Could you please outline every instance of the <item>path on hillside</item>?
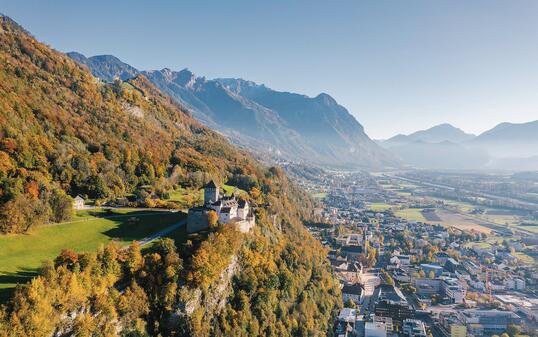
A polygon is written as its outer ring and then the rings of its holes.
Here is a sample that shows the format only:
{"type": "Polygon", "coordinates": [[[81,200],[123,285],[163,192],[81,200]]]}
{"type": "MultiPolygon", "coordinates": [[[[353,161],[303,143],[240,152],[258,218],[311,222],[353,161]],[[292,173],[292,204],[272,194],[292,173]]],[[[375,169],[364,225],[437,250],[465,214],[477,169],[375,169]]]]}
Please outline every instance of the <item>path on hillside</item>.
{"type": "Polygon", "coordinates": [[[179,222],[168,227],[154,234],[139,241],[140,245],[143,246],[148,244],[163,236],[167,235],[185,225],[186,225],[186,219],[184,219],[179,222]]]}

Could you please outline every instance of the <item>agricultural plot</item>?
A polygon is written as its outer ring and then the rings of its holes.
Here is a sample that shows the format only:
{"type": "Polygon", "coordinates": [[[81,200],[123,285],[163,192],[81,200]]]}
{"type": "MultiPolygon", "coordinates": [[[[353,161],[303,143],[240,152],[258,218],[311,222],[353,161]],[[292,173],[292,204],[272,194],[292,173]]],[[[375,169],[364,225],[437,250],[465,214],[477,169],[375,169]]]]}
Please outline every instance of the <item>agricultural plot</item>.
{"type": "Polygon", "coordinates": [[[426,218],[424,217],[422,213],[423,209],[417,208],[403,208],[405,209],[401,209],[394,212],[396,216],[403,218],[409,221],[414,221],[427,222],[426,218]]]}
{"type": "Polygon", "coordinates": [[[438,210],[437,213],[438,217],[442,220],[440,222],[443,226],[454,227],[461,230],[468,231],[475,231],[485,233],[491,233],[492,229],[488,228],[486,223],[470,216],[464,215],[457,213],[445,210],[438,210]]]}
{"type": "Polygon", "coordinates": [[[384,203],[369,203],[367,207],[369,208],[367,209],[377,212],[382,212],[387,210],[393,207],[394,206],[384,203]]]}
{"type": "Polygon", "coordinates": [[[437,215],[435,210],[424,210],[423,209],[422,214],[427,221],[432,222],[439,222],[443,220],[437,215]]]}

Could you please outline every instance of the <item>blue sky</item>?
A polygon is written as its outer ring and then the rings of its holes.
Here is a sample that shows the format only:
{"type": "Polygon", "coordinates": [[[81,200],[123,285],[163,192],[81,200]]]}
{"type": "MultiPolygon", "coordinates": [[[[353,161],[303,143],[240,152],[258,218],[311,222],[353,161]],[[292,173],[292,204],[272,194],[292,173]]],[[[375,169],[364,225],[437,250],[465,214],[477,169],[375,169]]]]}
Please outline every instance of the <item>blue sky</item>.
{"type": "Polygon", "coordinates": [[[447,121],[469,132],[479,133],[503,121],[522,122],[538,119],[538,1],[488,0],[460,1],[455,0],[419,1],[220,1],[52,1],[0,0],[0,11],[14,18],[40,40],[61,51],[79,51],[89,56],[97,54],[112,54],[140,69],[189,68],[196,73],[208,77],[240,77],[262,83],[278,90],[298,92],[313,96],[326,91],[361,121],[370,137],[383,138],[399,133],[407,133],[447,121]]]}

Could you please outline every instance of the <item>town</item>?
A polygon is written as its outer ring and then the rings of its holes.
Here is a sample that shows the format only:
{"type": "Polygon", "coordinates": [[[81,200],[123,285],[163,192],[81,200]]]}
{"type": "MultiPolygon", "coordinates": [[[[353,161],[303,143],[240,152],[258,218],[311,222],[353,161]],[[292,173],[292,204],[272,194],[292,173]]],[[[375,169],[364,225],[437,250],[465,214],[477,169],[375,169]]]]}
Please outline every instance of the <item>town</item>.
{"type": "MultiPolygon", "coordinates": [[[[335,335],[340,337],[363,336],[437,336],[536,336],[538,316],[538,271],[536,262],[538,238],[536,234],[515,226],[501,226],[491,221],[477,221],[473,214],[485,216],[488,212],[475,205],[468,208],[468,214],[457,213],[464,207],[446,199],[431,198],[435,194],[431,186],[424,188],[385,174],[370,174],[359,172],[327,172],[316,180],[297,178],[301,185],[320,200],[313,223],[309,224],[309,230],[327,249],[331,266],[341,284],[344,306],[336,318],[335,335]]],[[[530,209],[531,217],[537,215],[530,209]]]]}

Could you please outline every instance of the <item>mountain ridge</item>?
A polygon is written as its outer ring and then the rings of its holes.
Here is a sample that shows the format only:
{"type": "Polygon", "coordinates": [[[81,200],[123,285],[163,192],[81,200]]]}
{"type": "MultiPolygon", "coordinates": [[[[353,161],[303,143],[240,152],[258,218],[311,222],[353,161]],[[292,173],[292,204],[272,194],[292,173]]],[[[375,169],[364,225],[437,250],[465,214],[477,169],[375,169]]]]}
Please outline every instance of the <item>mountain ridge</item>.
{"type": "Polygon", "coordinates": [[[470,140],[477,136],[470,134],[448,123],[442,123],[426,129],[417,131],[407,135],[399,134],[383,141],[387,143],[399,143],[420,140],[432,143],[438,143],[444,141],[448,141],[458,143],[470,140]]]}
{"type": "Polygon", "coordinates": [[[524,123],[514,123],[506,122],[500,123],[476,136],[465,132],[447,123],[440,124],[428,129],[417,131],[408,135],[400,134],[378,143],[401,158],[405,163],[424,168],[447,168],[519,170],[524,169],[538,169],[538,162],[536,158],[538,154],[538,120],[524,123]],[[438,157],[439,152],[445,156],[438,157]]]}
{"type": "MultiPolygon", "coordinates": [[[[341,106],[329,94],[321,93],[315,97],[292,93],[275,91],[262,84],[242,79],[226,78],[209,79],[198,77],[187,68],[177,71],[164,68],[160,70],[136,71],[144,75],[163,91],[189,110],[194,117],[203,123],[221,132],[235,143],[262,153],[267,151],[290,160],[309,161],[320,164],[355,167],[368,167],[395,166],[399,163],[390,154],[380,147],[366,135],[362,126],[345,108],[341,106]]],[[[104,58],[96,59],[94,55],[84,62],[97,77],[101,76],[109,80],[117,76],[129,76],[131,67],[124,63],[124,67],[118,67],[115,58],[110,66],[104,58]],[[106,70],[111,70],[106,77],[101,73],[106,70]]],[[[73,53],[76,58],[81,58],[73,53]]]]}

